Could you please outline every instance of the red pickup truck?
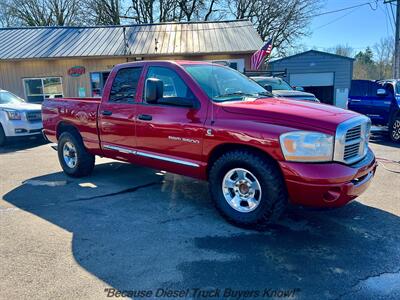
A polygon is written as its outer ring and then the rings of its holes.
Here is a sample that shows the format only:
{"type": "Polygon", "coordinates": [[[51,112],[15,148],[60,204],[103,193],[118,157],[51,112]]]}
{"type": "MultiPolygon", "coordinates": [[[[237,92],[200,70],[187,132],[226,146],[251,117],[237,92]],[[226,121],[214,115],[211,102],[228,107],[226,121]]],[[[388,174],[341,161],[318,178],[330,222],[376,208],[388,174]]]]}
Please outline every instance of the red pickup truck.
{"type": "Polygon", "coordinates": [[[219,211],[229,220],[237,224],[250,226],[277,221],[289,202],[312,207],[341,207],[362,193],[368,186],[375,172],[376,164],[374,155],[368,146],[370,120],[366,117],[353,112],[322,104],[278,98],[274,98],[262,87],[235,70],[223,66],[202,62],[178,61],[144,61],[118,65],[114,67],[106,83],[102,98],[76,98],[46,99],[42,107],[44,134],[49,140],[58,144],[58,157],[64,172],[70,176],[79,177],[89,175],[94,167],[96,156],[106,157],[202,179],[209,181],[211,195],[219,211]]]}

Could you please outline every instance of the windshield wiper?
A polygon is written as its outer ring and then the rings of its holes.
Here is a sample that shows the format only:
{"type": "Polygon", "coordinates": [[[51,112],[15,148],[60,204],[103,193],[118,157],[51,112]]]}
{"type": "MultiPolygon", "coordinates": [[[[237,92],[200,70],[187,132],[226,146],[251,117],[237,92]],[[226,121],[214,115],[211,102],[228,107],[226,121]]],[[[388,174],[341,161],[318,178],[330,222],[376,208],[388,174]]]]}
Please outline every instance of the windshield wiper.
{"type": "Polygon", "coordinates": [[[273,97],[274,96],[273,93],[272,93],[268,91],[263,91],[265,92],[258,92],[255,94],[264,96],[273,97]]]}
{"type": "Polygon", "coordinates": [[[221,98],[233,96],[249,96],[253,97],[257,94],[246,93],[242,92],[235,92],[231,93],[228,93],[216,96],[214,97],[217,98],[221,98]]]}

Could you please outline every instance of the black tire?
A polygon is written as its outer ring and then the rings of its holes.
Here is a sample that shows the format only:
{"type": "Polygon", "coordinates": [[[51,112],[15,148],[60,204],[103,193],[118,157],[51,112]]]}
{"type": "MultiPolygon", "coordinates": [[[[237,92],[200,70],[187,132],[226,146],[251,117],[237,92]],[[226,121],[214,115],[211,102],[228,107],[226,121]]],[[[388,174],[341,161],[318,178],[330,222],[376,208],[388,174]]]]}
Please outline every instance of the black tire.
{"type": "Polygon", "coordinates": [[[68,176],[75,177],[82,177],[90,175],[93,170],[95,163],[95,156],[89,153],[84,146],[82,141],[80,137],[75,134],[69,132],[65,132],[61,134],[58,140],[58,155],[59,161],[63,170],[68,176]],[[76,151],[73,153],[76,153],[76,164],[72,167],[68,166],[64,158],[63,152],[65,143],[69,143],[73,145],[76,151]]]}
{"type": "Polygon", "coordinates": [[[219,212],[230,222],[240,226],[256,228],[262,226],[275,223],[282,215],[287,208],[288,198],[285,184],[280,171],[274,162],[256,153],[245,150],[238,150],[225,153],[212,165],[209,175],[209,181],[210,193],[219,212]],[[261,188],[261,193],[258,206],[253,211],[247,212],[240,212],[232,207],[225,198],[222,186],[223,179],[228,172],[236,168],[242,168],[251,172],[258,181],[261,188]]]}
{"type": "Polygon", "coordinates": [[[393,121],[391,125],[390,126],[389,134],[392,141],[398,143],[400,143],[400,117],[396,117],[393,121]]]}
{"type": "Polygon", "coordinates": [[[5,133],[1,124],[0,125],[0,146],[2,146],[6,144],[7,139],[5,135],[5,133]]]}

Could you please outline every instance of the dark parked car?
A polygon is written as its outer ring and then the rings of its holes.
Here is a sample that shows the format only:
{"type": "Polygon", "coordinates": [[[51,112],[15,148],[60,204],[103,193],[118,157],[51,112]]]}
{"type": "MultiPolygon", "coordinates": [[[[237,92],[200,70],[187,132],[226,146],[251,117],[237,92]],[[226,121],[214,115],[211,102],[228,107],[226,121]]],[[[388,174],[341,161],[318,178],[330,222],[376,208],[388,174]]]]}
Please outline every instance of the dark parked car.
{"type": "Polygon", "coordinates": [[[391,139],[396,142],[400,142],[400,79],[393,79],[391,80],[374,81],[368,80],[353,80],[352,83],[349,95],[348,106],[349,109],[366,115],[371,119],[373,125],[389,126],[388,127],[391,139]]]}
{"type": "Polygon", "coordinates": [[[273,96],[280,97],[289,98],[299,100],[307,100],[316,102],[320,102],[315,96],[314,94],[305,92],[301,90],[297,90],[292,88],[286,81],[278,77],[273,77],[255,76],[251,78],[263,87],[272,92],[273,96]]]}

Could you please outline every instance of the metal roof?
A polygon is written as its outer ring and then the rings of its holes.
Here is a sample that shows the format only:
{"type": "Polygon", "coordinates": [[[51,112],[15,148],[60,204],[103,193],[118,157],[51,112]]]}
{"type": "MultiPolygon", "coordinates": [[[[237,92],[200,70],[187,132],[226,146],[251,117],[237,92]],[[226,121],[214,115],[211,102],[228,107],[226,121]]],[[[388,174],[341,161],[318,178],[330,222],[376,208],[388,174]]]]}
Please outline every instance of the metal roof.
{"type": "Polygon", "coordinates": [[[350,57],[336,54],[326,52],[315,50],[310,50],[303,52],[299,53],[289,56],[271,61],[268,63],[273,64],[277,62],[280,62],[297,57],[302,56],[309,54],[315,54],[324,56],[337,57],[335,58],[345,59],[353,61],[356,59],[350,57]]]}
{"type": "Polygon", "coordinates": [[[166,23],[120,26],[72,27],[38,27],[4,28],[0,29],[0,59],[7,60],[40,58],[126,56],[143,56],[166,55],[233,53],[254,52],[262,46],[262,40],[250,22],[246,20],[237,20],[233,21],[203,22],[166,23]]]}

